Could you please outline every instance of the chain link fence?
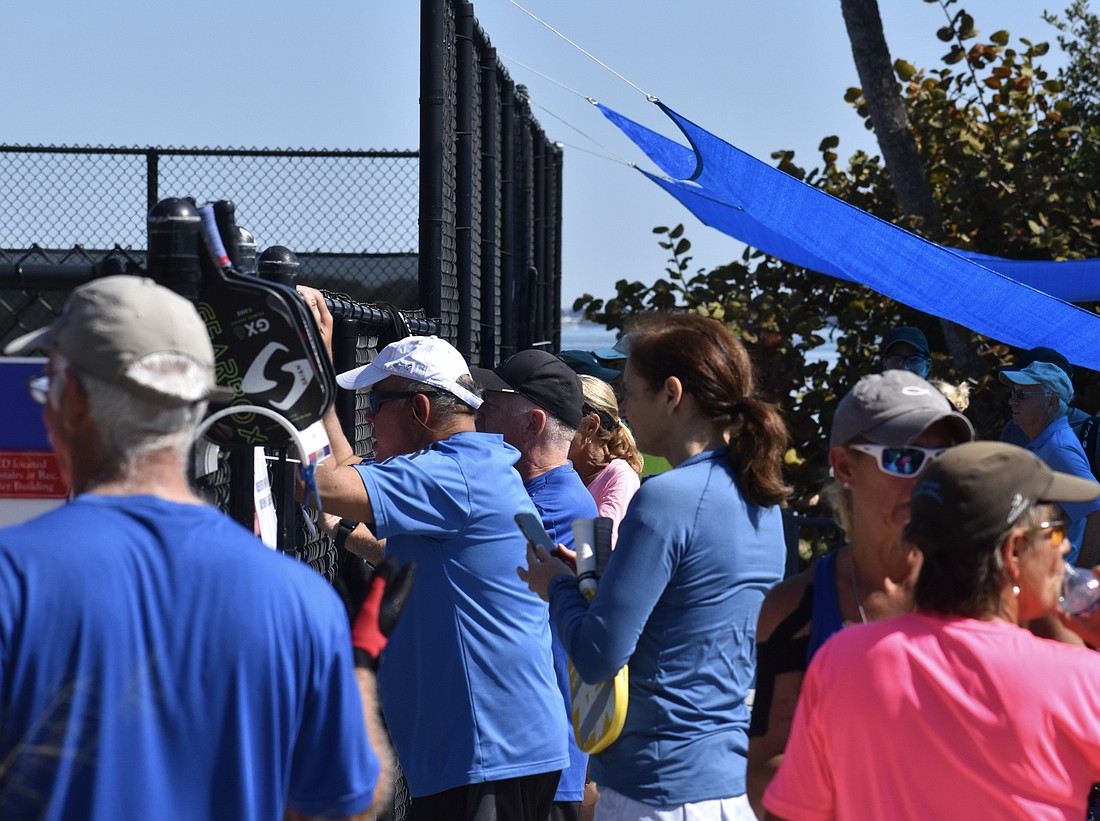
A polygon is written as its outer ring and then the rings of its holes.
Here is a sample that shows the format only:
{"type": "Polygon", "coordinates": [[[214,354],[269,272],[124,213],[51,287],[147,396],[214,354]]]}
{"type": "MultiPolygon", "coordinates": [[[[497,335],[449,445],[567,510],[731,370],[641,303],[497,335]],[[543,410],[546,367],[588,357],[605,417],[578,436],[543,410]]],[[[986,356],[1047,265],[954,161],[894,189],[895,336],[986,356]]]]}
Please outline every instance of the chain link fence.
{"type": "MultiPolygon", "coordinates": [[[[371,361],[389,331],[374,307],[383,302],[396,306],[413,333],[436,333],[451,342],[474,364],[492,367],[518,350],[531,347],[560,348],[562,148],[549,139],[531,112],[523,86],[515,86],[465,0],[422,0],[421,141],[422,151],[357,151],[0,145],[0,344],[53,321],[73,288],[92,277],[113,273],[144,274],[147,263],[147,212],[167,197],[190,197],[197,201],[232,199],[237,223],[254,237],[258,250],[281,245],[298,255],[298,281],[323,289],[349,326],[350,344],[335,355],[337,371],[371,361]]],[[[274,449],[268,455],[276,506],[288,529],[281,546],[333,581],[342,561],[329,539],[295,502],[286,454],[274,449]]],[[[251,483],[251,452],[222,450],[215,470],[198,481],[210,500],[248,525],[251,483]]],[[[361,396],[337,398],[337,413],[355,449],[364,456],[373,452],[372,431],[361,396]]],[[[408,810],[408,795],[400,781],[392,816],[400,820],[408,810]]]]}

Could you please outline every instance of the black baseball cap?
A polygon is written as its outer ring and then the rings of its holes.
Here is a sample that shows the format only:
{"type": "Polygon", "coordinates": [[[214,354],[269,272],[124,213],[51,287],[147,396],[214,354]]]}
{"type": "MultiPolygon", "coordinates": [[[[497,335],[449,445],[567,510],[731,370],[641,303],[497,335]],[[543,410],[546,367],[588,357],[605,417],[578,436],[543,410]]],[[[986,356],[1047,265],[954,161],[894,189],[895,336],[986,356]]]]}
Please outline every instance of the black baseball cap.
{"type": "Polygon", "coordinates": [[[995,550],[1002,537],[1028,509],[1036,504],[1091,501],[1100,495],[1100,485],[1093,481],[1054,471],[1032,452],[1008,443],[981,441],[961,444],[948,450],[931,462],[914,487],[911,499],[911,519],[905,530],[905,539],[911,540],[911,534],[926,533],[935,537],[923,539],[926,552],[957,550],[984,552],[995,550]]]}
{"type": "Polygon", "coordinates": [[[583,414],[583,392],[578,376],[567,364],[557,357],[543,350],[531,349],[514,354],[493,370],[475,367],[471,369],[472,375],[484,390],[521,394],[532,402],[571,427],[578,428],[583,414]]]}
{"type": "Polygon", "coordinates": [[[904,342],[912,346],[926,356],[930,356],[930,348],[925,334],[917,328],[912,326],[897,326],[891,331],[882,344],[882,355],[886,356],[890,348],[895,344],[904,342]]]}
{"type": "Polygon", "coordinates": [[[1051,348],[1040,346],[1021,352],[1015,356],[1012,366],[1003,370],[1021,371],[1034,362],[1040,362],[1052,364],[1056,366],[1072,378],[1073,374],[1073,367],[1063,355],[1051,348]]]}

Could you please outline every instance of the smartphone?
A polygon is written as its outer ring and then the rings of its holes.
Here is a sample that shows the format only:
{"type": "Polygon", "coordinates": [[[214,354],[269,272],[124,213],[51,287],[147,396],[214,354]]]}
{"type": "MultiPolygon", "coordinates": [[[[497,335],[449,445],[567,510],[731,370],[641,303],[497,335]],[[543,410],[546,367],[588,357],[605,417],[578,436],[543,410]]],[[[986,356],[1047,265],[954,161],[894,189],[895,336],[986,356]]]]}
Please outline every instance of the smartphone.
{"type": "Polygon", "coordinates": [[[524,512],[515,514],[514,519],[528,541],[533,544],[542,548],[552,555],[556,555],[556,545],[545,529],[539,517],[534,514],[524,512]]]}

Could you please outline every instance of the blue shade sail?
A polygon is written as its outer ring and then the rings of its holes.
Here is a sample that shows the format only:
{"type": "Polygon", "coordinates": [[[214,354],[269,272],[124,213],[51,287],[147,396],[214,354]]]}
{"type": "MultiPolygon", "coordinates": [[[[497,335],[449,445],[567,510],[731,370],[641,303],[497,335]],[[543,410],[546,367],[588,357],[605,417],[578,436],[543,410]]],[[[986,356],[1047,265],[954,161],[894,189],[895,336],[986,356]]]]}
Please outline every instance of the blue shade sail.
{"type": "Polygon", "coordinates": [[[758,160],[658,103],[684,134],[691,147],[677,143],[600,104],[599,109],[661,169],[665,177],[641,171],[707,225],[793,265],[862,284],[879,293],[933,316],[943,317],[993,339],[1020,348],[1046,346],[1061,352],[1073,364],[1100,371],[1100,316],[1074,306],[1067,301],[1100,301],[1100,260],[1057,262],[1020,261],[948,249],[867,213],[758,160]]]}

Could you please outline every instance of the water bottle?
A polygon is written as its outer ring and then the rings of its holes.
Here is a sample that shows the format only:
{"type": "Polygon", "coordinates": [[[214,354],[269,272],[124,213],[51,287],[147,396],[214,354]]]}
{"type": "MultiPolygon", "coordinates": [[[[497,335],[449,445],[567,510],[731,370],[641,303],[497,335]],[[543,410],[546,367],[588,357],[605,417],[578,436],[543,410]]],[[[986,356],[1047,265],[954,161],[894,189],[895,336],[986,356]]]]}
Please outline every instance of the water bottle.
{"type": "Polygon", "coordinates": [[[1089,568],[1082,568],[1066,563],[1060,602],[1061,609],[1068,614],[1078,615],[1087,613],[1095,609],[1100,602],[1100,581],[1089,568]]]}

